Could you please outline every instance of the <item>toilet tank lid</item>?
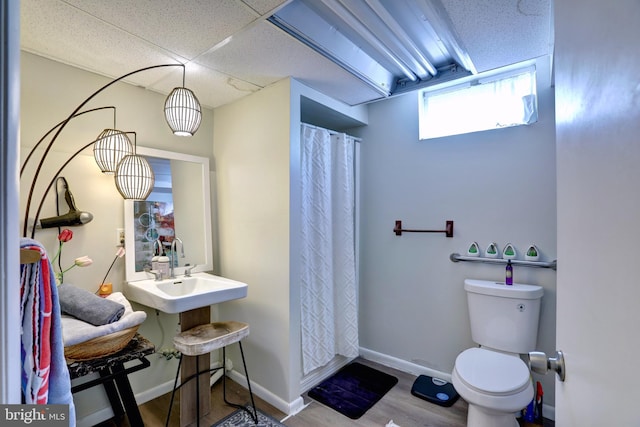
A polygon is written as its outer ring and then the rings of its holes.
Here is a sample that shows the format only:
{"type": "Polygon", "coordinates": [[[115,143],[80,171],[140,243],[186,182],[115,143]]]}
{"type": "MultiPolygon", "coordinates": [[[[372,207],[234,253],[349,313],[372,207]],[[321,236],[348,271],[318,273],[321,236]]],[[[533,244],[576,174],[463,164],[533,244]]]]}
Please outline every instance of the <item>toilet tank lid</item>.
{"type": "Polygon", "coordinates": [[[519,299],[538,299],[542,297],[544,292],[542,286],[517,283],[507,286],[504,282],[500,282],[471,279],[466,279],[464,283],[464,289],[468,292],[501,297],[519,299]]]}

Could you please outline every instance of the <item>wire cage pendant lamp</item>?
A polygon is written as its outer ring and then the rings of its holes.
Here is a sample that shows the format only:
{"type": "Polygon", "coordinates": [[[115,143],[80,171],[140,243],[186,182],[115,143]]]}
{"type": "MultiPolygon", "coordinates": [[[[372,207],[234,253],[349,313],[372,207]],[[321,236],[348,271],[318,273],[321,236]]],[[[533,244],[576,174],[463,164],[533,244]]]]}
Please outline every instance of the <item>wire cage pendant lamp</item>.
{"type": "Polygon", "coordinates": [[[114,174],[118,163],[127,155],[134,154],[133,146],[128,136],[123,132],[116,129],[105,129],[96,140],[93,148],[94,158],[101,171],[106,174],[114,174]]]}
{"type": "Polygon", "coordinates": [[[134,134],[134,140],[133,153],[126,155],[121,159],[116,168],[114,178],[116,187],[118,191],[125,200],[145,200],[152,191],[155,184],[155,176],[152,168],[145,157],[137,155],[136,150],[136,132],[126,132],[134,134]]]}
{"type": "Polygon", "coordinates": [[[200,102],[193,92],[185,87],[185,68],[183,68],[183,78],[182,87],[175,87],[166,99],[164,109],[167,123],[175,135],[180,136],[192,136],[198,130],[202,118],[200,102]]]}

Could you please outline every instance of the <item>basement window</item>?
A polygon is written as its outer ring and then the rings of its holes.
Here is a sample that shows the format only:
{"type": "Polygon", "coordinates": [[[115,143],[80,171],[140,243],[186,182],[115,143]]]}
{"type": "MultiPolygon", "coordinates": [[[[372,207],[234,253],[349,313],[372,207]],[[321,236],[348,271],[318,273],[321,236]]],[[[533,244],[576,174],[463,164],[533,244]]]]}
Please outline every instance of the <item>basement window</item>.
{"type": "Polygon", "coordinates": [[[508,75],[503,74],[475,80],[441,89],[425,89],[419,92],[419,136],[421,140],[507,127],[532,124],[537,121],[537,105],[535,68],[531,67],[508,75]]]}

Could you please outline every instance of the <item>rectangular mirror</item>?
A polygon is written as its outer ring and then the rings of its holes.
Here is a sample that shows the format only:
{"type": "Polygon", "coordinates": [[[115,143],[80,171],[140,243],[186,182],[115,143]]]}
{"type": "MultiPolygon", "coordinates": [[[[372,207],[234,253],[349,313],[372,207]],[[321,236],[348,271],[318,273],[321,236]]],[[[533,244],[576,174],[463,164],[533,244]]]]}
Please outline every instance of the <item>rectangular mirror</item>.
{"type": "Polygon", "coordinates": [[[212,255],[209,171],[209,158],[202,157],[142,147],[137,147],[137,154],[145,156],[154,170],[155,184],[153,191],[145,201],[124,200],[125,241],[126,253],[126,281],[133,281],[153,278],[152,274],[144,272],[145,268],[151,268],[151,258],[154,253],[154,244],[159,240],[167,256],[173,255],[175,276],[183,275],[186,266],[196,266],[192,271],[209,271],[213,269],[212,255]],[[176,253],[171,255],[171,245],[175,238],[181,239],[183,246],[176,242],[176,253]],[[185,256],[181,256],[183,247],[185,256]]]}

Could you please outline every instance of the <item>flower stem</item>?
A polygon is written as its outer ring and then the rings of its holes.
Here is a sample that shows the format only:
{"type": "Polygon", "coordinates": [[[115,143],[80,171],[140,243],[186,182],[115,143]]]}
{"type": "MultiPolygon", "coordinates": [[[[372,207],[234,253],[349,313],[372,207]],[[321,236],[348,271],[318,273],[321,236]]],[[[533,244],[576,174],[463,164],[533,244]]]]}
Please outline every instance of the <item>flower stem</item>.
{"type": "Polygon", "coordinates": [[[99,286],[97,292],[96,290],[96,294],[99,293],[101,287],[105,282],[107,278],[107,277],[115,263],[119,257],[117,255],[112,262],[99,286]]]}
{"type": "Polygon", "coordinates": [[[55,255],[51,260],[51,262],[52,266],[55,262],[55,261],[59,256],[60,255],[63,244],[60,240],[58,249],[55,255]]]}

